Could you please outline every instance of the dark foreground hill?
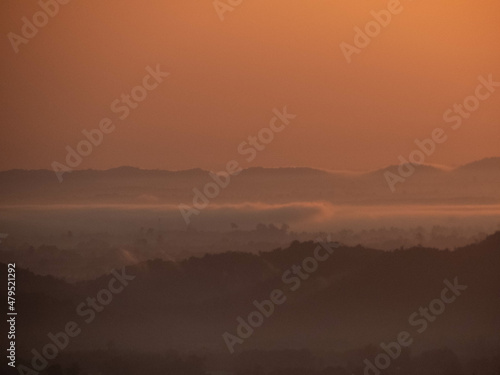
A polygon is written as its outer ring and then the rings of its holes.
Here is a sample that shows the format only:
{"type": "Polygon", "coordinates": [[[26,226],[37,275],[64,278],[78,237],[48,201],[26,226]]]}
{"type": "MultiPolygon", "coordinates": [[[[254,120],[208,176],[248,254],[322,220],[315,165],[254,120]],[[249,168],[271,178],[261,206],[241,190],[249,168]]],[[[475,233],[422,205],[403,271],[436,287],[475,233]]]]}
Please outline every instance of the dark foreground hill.
{"type": "MultiPolygon", "coordinates": [[[[177,263],[154,260],[126,268],[125,273],[134,277],[120,293],[114,294],[111,303],[94,309],[95,316],[88,324],[84,321],[92,316],[87,298],[95,298],[115,276],[111,274],[89,282],[71,284],[49,277],[41,277],[21,269],[17,270],[17,306],[19,314],[18,343],[20,352],[28,359],[31,348],[41,349],[49,340],[46,334],[62,331],[68,321],[75,321],[83,332],[71,340],[69,352],[95,350],[114,350],[155,353],[176,350],[182,353],[202,353],[211,369],[231,368],[245,362],[274,363],[268,356],[275,358],[299,358],[313,356],[299,361],[316,368],[337,363],[356,372],[364,358],[374,358],[381,349],[379,344],[395,341],[402,331],[408,332],[413,340],[407,351],[413,356],[458,357],[460,364],[487,358],[490,364],[498,363],[500,322],[500,232],[483,241],[451,252],[422,248],[386,252],[356,247],[334,247],[330,256],[325,249],[318,251],[318,244],[294,242],[290,247],[256,255],[233,252],[188,259],[177,263]],[[283,303],[274,305],[274,311],[245,338],[232,345],[235,353],[231,356],[223,336],[225,332],[238,338],[238,317],[247,322],[250,314],[258,309],[253,303],[271,299],[273,290],[280,290],[283,303]],[[317,271],[303,272],[305,280],[291,282],[293,264],[303,266],[304,259],[314,257],[315,252],[326,259],[318,264],[317,271]],[[426,316],[418,310],[422,307],[429,309],[426,316]]],[[[314,263],[308,259],[306,269],[311,270],[314,263]]]]}

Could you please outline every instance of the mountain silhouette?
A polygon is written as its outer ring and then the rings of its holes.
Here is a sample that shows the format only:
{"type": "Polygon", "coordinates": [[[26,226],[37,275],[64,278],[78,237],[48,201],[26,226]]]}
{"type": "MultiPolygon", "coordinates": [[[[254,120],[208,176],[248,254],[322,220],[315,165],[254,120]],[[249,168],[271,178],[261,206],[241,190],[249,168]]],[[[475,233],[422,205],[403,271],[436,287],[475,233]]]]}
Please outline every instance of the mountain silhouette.
{"type": "MultiPolygon", "coordinates": [[[[452,251],[443,251],[420,247],[389,252],[356,247],[339,246],[297,290],[292,292],[282,279],[284,272],[312,255],[316,246],[314,242],[294,242],[287,248],[256,254],[232,252],[211,255],[174,262],[151,260],[127,267],[126,273],[136,277],[86,331],[85,335],[75,343],[75,348],[88,349],[91,343],[117,339],[124,348],[137,350],[203,348],[225,352],[222,332],[235,332],[238,316],[245,317],[255,309],[253,302],[269,299],[271,291],[281,288],[288,298],[252,337],[239,347],[237,351],[257,349],[275,350],[308,348],[315,351],[326,347],[336,350],[354,349],[392,339],[402,330],[409,330],[408,316],[440,296],[446,280],[468,286],[462,295],[419,338],[412,350],[428,350],[446,346],[466,357],[472,354],[478,341],[492,350],[498,350],[498,329],[500,325],[500,304],[498,298],[500,291],[500,231],[481,242],[452,251]]],[[[18,269],[18,298],[23,319],[20,335],[30,343],[43,343],[46,334],[59,322],[75,318],[75,306],[106,287],[112,275],[105,275],[96,280],[71,284],[49,277],[36,276],[27,270],[18,269]]]]}
{"type": "MultiPolygon", "coordinates": [[[[274,204],[301,202],[325,201],[337,204],[479,204],[499,204],[500,198],[497,193],[500,180],[500,158],[489,158],[454,169],[448,169],[425,165],[415,166],[415,172],[401,183],[396,184],[394,193],[390,189],[384,173],[399,174],[397,165],[376,171],[361,173],[334,172],[307,168],[265,168],[257,167],[244,170],[237,176],[232,176],[227,187],[216,197],[216,202],[222,204],[234,204],[254,202],[274,204]],[[259,185],[259,189],[251,188],[259,185]]],[[[103,171],[79,170],[66,174],[63,182],[59,183],[54,173],[46,170],[27,171],[15,170],[0,172],[0,203],[12,205],[57,204],[81,205],[86,204],[178,204],[182,202],[188,204],[193,200],[193,188],[202,190],[206,184],[213,181],[208,171],[197,169],[180,171],[144,170],[132,167],[121,167],[103,171]]]]}

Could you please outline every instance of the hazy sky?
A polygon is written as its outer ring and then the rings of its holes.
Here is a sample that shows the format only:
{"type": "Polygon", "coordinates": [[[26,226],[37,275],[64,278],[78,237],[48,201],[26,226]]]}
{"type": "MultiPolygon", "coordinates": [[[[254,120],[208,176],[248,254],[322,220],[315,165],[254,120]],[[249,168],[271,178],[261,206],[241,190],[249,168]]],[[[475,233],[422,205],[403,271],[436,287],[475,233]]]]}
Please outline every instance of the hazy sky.
{"type": "MultiPolygon", "coordinates": [[[[82,130],[96,128],[103,117],[112,117],[117,128],[80,164],[79,169],[95,168],[102,169],[125,165],[147,168],[177,169],[194,168],[222,169],[229,159],[245,159],[236,151],[239,144],[268,124],[274,108],[286,106],[297,118],[247,166],[307,166],[331,169],[369,170],[397,163],[399,154],[407,156],[414,148],[414,138],[428,138],[435,127],[449,127],[442,119],[443,113],[455,103],[474,93],[478,76],[491,74],[500,82],[500,21],[500,2],[496,0],[473,1],[401,0],[403,10],[349,65],[338,46],[343,42],[353,43],[355,26],[363,27],[372,17],[369,11],[386,9],[387,0],[245,0],[220,21],[211,0],[74,1],[60,6],[59,13],[15,54],[7,35],[10,31],[21,35],[22,17],[30,18],[41,8],[36,1],[3,0],[0,6],[2,66],[0,168],[50,169],[52,161],[64,162],[67,145],[74,146],[83,139],[82,130]],[[171,73],[123,122],[109,109],[113,101],[142,82],[147,66],[157,66],[171,73]]],[[[448,131],[449,139],[427,160],[432,163],[455,165],[490,156],[500,156],[500,88],[456,131],[448,131]]]]}

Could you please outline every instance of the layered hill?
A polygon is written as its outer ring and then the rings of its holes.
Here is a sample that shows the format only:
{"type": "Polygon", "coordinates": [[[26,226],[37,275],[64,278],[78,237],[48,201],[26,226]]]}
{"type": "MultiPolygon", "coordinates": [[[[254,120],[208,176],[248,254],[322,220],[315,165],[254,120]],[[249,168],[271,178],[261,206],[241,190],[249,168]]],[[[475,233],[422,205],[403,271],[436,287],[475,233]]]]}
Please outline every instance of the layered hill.
{"type": "MultiPolygon", "coordinates": [[[[361,173],[332,172],[307,168],[250,168],[231,178],[229,184],[215,200],[219,204],[234,204],[243,202],[282,203],[308,201],[325,201],[338,204],[444,204],[492,204],[500,202],[498,191],[500,184],[500,158],[489,158],[454,169],[446,169],[423,165],[415,167],[414,173],[396,185],[392,193],[386,178],[386,172],[398,175],[398,166],[392,166],[375,172],[361,173]]],[[[209,171],[198,169],[182,171],[143,170],[130,167],[123,167],[103,171],[89,170],[74,171],[66,175],[63,182],[59,183],[53,171],[44,170],[15,170],[0,172],[0,205],[53,204],[167,204],[192,203],[193,189],[198,188],[201,192],[206,184],[213,181],[209,175],[209,171]]]]}
{"type": "Polygon", "coordinates": [[[109,286],[110,274],[93,281],[71,284],[49,277],[37,276],[26,270],[18,269],[18,311],[23,320],[19,342],[25,351],[47,342],[47,333],[62,329],[67,321],[78,321],[84,331],[72,344],[73,349],[104,347],[108,341],[120,342],[120,348],[157,351],[169,349],[227,351],[222,335],[225,331],[236,334],[238,316],[246,319],[255,308],[253,301],[267,300],[274,289],[282,290],[286,299],[253,335],[235,348],[239,352],[257,348],[266,350],[287,349],[333,350],[342,351],[394,340],[400,331],[413,332],[415,341],[410,351],[417,353],[422,350],[449,347],[464,357],[476,355],[478,350],[485,355],[499,350],[500,306],[498,296],[500,292],[500,232],[482,242],[459,249],[453,252],[422,248],[386,252],[358,247],[339,247],[294,291],[283,279],[284,273],[294,265],[302,265],[304,259],[313,255],[316,244],[312,242],[294,242],[290,247],[256,255],[232,252],[173,262],[154,260],[127,267],[126,273],[136,278],[87,325],[76,311],[76,307],[109,286]],[[430,323],[424,333],[417,334],[408,316],[440,298],[446,280],[468,287],[430,323]]]}

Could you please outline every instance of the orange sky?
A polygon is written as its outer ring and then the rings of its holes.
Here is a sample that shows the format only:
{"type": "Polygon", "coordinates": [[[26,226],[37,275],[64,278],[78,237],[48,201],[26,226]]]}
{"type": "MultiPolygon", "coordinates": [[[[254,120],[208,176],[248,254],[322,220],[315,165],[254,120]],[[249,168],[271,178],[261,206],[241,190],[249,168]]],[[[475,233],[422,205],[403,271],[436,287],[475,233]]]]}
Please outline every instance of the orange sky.
{"type": "MultiPolygon", "coordinates": [[[[388,1],[370,0],[245,0],[221,22],[210,0],[74,1],[60,7],[59,13],[15,54],[7,37],[8,32],[20,33],[22,16],[31,17],[40,8],[35,1],[3,0],[0,6],[0,16],[3,39],[1,46],[1,104],[0,168],[50,169],[52,161],[64,162],[66,145],[75,146],[82,138],[81,130],[96,128],[103,117],[117,118],[110,110],[111,102],[140,83],[146,72],[144,68],[158,64],[172,74],[124,121],[116,121],[116,128],[78,167],[102,169],[125,165],[147,168],[178,169],[192,168],[223,169],[229,159],[245,160],[236,150],[239,144],[268,124],[274,107],[288,106],[289,111],[299,116],[248,166],[307,166],[331,169],[369,170],[397,163],[399,154],[407,156],[414,148],[413,139],[429,137],[434,128],[446,126],[441,118],[445,110],[474,92],[478,76],[492,74],[500,82],[500,21],[500,2],[496,0],[471,1],[400,0],[404,9],[378,37],[348,65],[339,47],[340,42],[352,43],[355,26],[363,27],[372,17],[369,11],[385,9],[388,1]]],[[[455,165],[490,156],[500,156],[500,88],[459,130],[449,133],[449,138],[427,161],[433,163],[455,165]]]]}

